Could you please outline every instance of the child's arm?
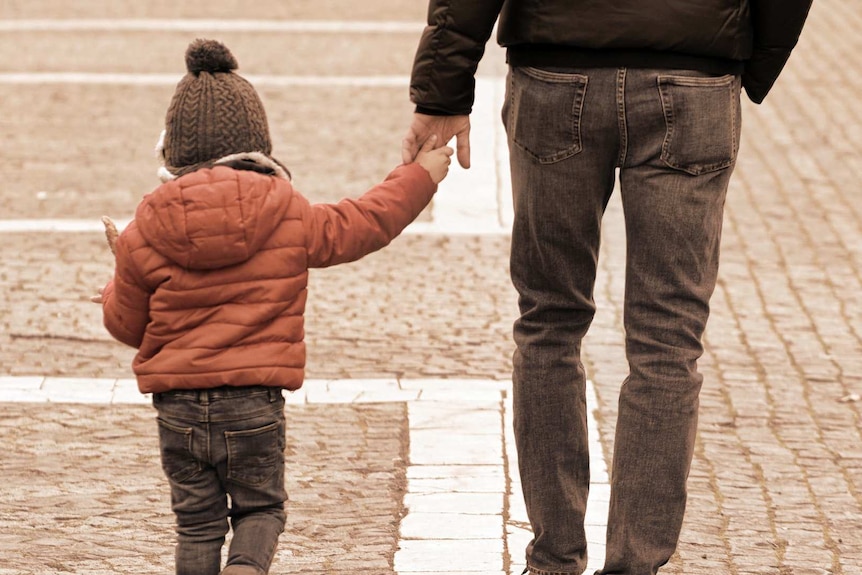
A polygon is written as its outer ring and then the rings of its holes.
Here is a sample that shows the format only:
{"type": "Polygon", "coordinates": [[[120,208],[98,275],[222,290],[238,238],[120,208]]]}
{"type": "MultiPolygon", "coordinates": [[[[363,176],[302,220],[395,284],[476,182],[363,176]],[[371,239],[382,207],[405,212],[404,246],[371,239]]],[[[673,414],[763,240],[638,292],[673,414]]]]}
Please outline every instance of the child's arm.
{"type": "Polygon", "coordinates": [[[370,190],[357,199],[346,199],[334,204],[317,204],[311,206],[311,214],[308,244],[309,267],[324,267],[356,260],[387,245],[427,206],[436,191],[438,183],[446,176],[453,151],[449,146],[433,150],[435,140],[429,139],[412,164],[399,166],[389,174],[385,181],[370,190]]]}
{"type": "Polygon", "coordinates": [[[105,286],[93,300],[103,305],[103,323],[111,335],[119,341],[137,349],[141,344],[146,327],[149,322],[149,306],[150,292],[145,286],[133,264],[127,243],[121,235],[113,247],[116,251],[116,263],[114,279],[105,286]]]}

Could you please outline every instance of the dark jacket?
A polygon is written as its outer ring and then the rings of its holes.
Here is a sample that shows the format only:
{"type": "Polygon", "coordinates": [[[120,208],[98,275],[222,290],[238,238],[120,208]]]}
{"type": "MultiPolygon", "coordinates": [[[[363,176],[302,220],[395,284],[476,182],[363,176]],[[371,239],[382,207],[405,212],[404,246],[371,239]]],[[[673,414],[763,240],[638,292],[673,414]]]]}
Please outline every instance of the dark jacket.
{"type": "Polygon", "coordinates": [[[507,59],[512,66],[679,68],[699,70],[717,74],[742,74],[744,87],[753,102],[761,103],[777,78],[797,41],[813,0],[430,0],[428,23],[417,50],[410,87],[411,98],[421,112],[443,115],[469,114],[473,104],[475,70],[499,15],[498,42],[507,49],[507,59]]]}

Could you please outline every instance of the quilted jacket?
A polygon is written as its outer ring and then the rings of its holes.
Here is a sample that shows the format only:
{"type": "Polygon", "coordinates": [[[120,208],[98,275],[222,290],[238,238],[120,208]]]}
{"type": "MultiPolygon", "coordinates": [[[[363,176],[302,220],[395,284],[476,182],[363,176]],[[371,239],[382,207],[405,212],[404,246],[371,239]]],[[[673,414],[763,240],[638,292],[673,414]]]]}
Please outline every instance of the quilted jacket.
{"type": "Polygon", "coordinates": [[[416,54],[411,83],[411,98],[420,112],[441,115],[470,114],[473,102],[475,71],[499,15],[497,42],[507,48],[508,63],[515,66],[678,68],[699,70],[717,74],[742,74],[744,87],[752,100],[759,103],[764,99],[777,78],[797,41],[813,0],[430,0],[426,27],[416,54]]]}
{"type": "Polygon", "coordinates": [[[324,267],[356,260],[390,243],[429,203],[436,189],[428,173],[416,163],[397,167],[384,181],[357,199],[346,199],[336,204],[312,204],[293,188],[288,179],[224,166],[199,170],[163,184],[141,201],[133,219],[116,242],[116,266],[114,278],[103,290],[104,325],[116,339],[139,350],[132,364],[142,393],[227,386],[264,385],[294,390],[302,385],[306,355],[303,324],[309,268],[324,267]]]}

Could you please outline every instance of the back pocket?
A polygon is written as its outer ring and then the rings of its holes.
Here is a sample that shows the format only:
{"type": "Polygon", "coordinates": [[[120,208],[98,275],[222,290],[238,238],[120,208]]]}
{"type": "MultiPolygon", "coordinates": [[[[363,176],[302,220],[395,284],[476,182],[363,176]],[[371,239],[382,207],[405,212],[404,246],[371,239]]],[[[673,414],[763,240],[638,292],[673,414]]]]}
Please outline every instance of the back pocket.
{"type": "Polygon", "coordinates": [[[508,129],[514,143],[539,162],[545,164],[557,162],[582,152],[580,127],[584,101],[588,80],[586,75],[553,72],[529,67],[517,67],[512,70],[510,90],[508,129]]]}
{"type": "Polygon", "coordinates": [[[658,84],[666,125],[666,134],[660,158],[670,167],[693,175],[698,175],[727,168],[733,164],[736,155],[739,129],[739,79],[733,75],[715,77],[658,75],[658,84]]]}
{"type": "Polygon", "coordinates": [[[195,458],[192,451],[193,433],[193,428],[175,426],[161,419],[157,419],[158,425],[162,467],[166,475],[171,479],[178,482],[183,482],[197,473],[201,468],[200,462],[195,458]]]}
{"type": "Polygon", "coordinates": [[[251,486],[258,486],[267,481],[274,473],[279,472],[283,473],[284,467],[283,443],[284,429],[282,422],[276,422],[263,427],[249,430],[225,432],[228,457],[228,463],[227,478],[234,482],[251,486]]]}

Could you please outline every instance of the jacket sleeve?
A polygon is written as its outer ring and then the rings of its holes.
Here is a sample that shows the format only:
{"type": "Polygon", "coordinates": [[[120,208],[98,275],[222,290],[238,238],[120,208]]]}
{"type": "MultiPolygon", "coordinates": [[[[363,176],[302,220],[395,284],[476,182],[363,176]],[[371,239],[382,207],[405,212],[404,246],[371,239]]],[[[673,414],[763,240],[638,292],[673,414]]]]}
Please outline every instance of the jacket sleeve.
{"type": "Polygon", "coordinates": [[[776,81],[798,40],[813,0],[750,0],[754,37],[753,55],[746,63],[743,78],[743,84],[750,99],[758,104],[762,102],[776,81]]]}
{"type": "Polygon", "coordinates": [[[117,340],[131,347],[138,348],[141,344],[149,319],[149,306],[150,292],[143,283],[133,262],[127,242],[122,234],[116,243],[116,265],[114,279],[106,285],[103,291],[103,322],[109,333],[117,340]]]}
{"type": "Polygon", "coordinates": [[[385,181],[371,189],[357,199],[345,199],[335,204],[315,204],[310,206],[307,218],[307,238],[308,264],[310,268],[325,267],[357,260],[387,245],[410,223],[414,220],[430,201],[437,188],[427,171],[418,164],[401,165],[391,172],[385,181]]]}
{"type": "Polygon", "coordinates": [[[410,88],[410,96],[418,111],[439,115],[463,115],[471,112],[474,99],[475,85],[474,76],[502,6],[504,0],[429,0],[428,23],[421,37],[414,62],[410,88]]]}

